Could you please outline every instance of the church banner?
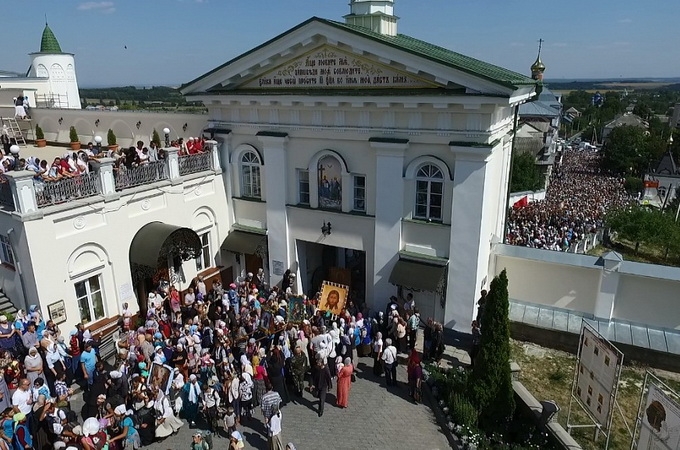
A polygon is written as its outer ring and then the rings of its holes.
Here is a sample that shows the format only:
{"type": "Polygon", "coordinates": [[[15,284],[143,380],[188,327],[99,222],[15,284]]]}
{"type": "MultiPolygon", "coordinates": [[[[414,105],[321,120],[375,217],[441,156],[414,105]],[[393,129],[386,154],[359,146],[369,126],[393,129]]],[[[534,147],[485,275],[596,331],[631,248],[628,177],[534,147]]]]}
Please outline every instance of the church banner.
{"type": "Polygon", "coordinates": [[[300,89],[319,88],[354,88],[358,87],[367,88],[429,88],[437,86],[425,80],[376,62],[337,49],[329,46],[325,46],[284,64],[247,82],[242,88],[274,89],[281,88],[289,89],[294,88],[300,89]]]}

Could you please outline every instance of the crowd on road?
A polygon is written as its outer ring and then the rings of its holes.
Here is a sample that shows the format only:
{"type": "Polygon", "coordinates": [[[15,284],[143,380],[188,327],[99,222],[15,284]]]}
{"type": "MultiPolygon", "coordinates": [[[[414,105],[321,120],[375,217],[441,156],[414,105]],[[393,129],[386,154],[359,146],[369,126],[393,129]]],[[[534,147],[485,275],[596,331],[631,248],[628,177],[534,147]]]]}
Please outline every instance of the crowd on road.
{"type": "MultiPolygon", "coordinates": [[[[384,377],[387,387],[396,386],[399,359],[407,359],[407,383],[412,401],[421,401],[422,359],[414,344],[422,322],[412,296],[400,300],[392,296],[385,310],[373,314],[348,299],[339,316],[319,308],[319,297],[296,296],[286,280],[281,287],[268,288],[261,271],[224,287],[215,279],[209,288],[199,276],[184,293],[165,282],[148,295],[148,304],[138,317],[124,304],[119,336],[115,340],[115,361],[111,364],[99,357],[100,342],[80,323],[66,337],[52,321],[45,321],[34,305],[26,315],[20,311],[17,317],[0,316],[0,347],[4,350],[0,373],[0,450],[104,450],[133,450],[169,437],[186,425],[194,429],[192,450],[212,450],[212,437],[229,437],[228,450],[244,448],[243,425],[258,419],[264,423],[270,448],[295,450],[294,443],[282,444],[282,408],[295,396],[315,396],[318,416],[323,416],[327,392],[335,388],[335,406],[347,409],[358,356],[374,358],[373,373],[384,377]],[[72,381],[84,386],[82,411],[71,410],[72,381]],[[292,321],[289,306],[294,301],[301,303],[303,319],[292,321]]],[[[444,351],[442,326],[429,319],[424,324],[424,358],[438,360],[444,351]]]]}
{"type": "Polygon", "coordinates": [[[599,170],[599,152],[567,148],[557,161],[552,172],[545,199],[522,206],[513,207],[509,212],[506,233],[506,244],[560,251],[566,251],[573,245],[604,226],[605,215],[609,210],[626,205],[633,200],[625,191],[623,179],[602,174],[599,170]]]}

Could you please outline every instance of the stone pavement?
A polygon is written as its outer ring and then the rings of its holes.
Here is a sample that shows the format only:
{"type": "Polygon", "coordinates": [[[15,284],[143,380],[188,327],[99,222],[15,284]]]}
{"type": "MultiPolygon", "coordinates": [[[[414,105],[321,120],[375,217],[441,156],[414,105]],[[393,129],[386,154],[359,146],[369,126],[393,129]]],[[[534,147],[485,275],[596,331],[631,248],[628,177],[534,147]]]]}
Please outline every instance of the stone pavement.
{"type": "MultiPolygon", "coordinates": [[[[442,433],[429,406],[423,404],[415,405],[408,396],[405,366],[399,365],[398,372],[399,386],[386,389],[383,378],[379,379],[372,374],[372,358],[359,358],[356,383],[352,383],[348,409],[335,408],[335,387],[328,395],[323,417],[317,417],[318,400],[306,391],[301,399],[295,398],[282,409],[283,443],[293,442],[298,450],[354,450],[358,448],[381,450],[417,449],[422,450],[441,450],[450,448],[447,438],[442,433]]],[[[268,449],[261,414],[258,407],[252,421],[239,429],[245,437],[245,449],[268,449]]],[[[181,449],[188,450],[191,440],[192,431],[186,423],[177,434],[145,448],[151,450],[181,449]]],[[[227,449],[228,443],[226,437],[215,437],[213,441],[215,450],[227,449]]],[[[78,411],[82,406],[82,396],[78,393],[71,405],[78,411]]]]}

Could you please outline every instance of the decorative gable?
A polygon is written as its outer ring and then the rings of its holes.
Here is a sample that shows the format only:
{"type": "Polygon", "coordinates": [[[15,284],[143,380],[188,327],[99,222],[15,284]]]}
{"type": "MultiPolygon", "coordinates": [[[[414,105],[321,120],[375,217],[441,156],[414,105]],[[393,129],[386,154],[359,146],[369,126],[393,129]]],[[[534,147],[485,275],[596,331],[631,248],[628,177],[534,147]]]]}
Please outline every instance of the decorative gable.
{"type": "Polygon", "coordinates": [[[357,88],[429,88],[441,86],[426,80],[391,67],[351,53],[329,45],[323,45],[260,75],[255,76],[236,88],[256,89],[297,88],[308,90],[314,88],[332,89],[357,88]]]}

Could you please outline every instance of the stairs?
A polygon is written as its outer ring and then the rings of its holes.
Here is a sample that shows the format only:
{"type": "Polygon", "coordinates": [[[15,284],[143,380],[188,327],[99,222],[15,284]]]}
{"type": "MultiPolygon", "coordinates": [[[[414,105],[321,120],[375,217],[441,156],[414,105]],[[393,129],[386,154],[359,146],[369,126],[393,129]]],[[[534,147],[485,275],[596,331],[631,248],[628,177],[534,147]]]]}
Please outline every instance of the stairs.
{"type": "MultiPolygon", "coordinates": [[[[2,130],[3,134],[7,134],[10,139],[14,139],[17,145],[25,147],[27,146],[23,131],[18,122],[15,118],[9,117],[11,118],[2,118],[2,130]]],[[[22,122],[28,122],[30,125],[30,121],[26,120],[22,120],[22,122]]]]}
{"type": "Polygon", "coordinates": [[[0,291],[0,314],[5,314],[9,313],[15,316],[18,311],[14,304],[12,302],[5,294],[1,289],[0,291]]]}

